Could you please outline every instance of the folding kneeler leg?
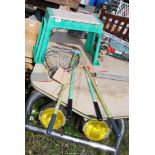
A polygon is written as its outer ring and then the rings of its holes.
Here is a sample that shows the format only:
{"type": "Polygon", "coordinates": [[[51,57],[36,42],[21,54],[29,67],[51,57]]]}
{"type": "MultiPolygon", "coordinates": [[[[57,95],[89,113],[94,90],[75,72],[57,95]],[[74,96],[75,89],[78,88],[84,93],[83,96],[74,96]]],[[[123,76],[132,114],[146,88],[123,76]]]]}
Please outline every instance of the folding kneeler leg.
{"type": "Polygon", "coordinates": [[[51,31],[55,28],[59,29],[76,30],[81,31],[88,32],[88,35],[85,46],[85,50],[91,55],[93,63],[93,65],[99,65],[98,61],[98,57],[101,39],[102,37],[102,33],[103,23],[94,15],[80,13],[70,12],[68,11],[55,9],[47,8],[45,15],[45,16],[42,21],[39,34],[37,40],[37,42],[34,48],[34,59],[35,63],[37,63],[41,64],[44,62],[44,58],[48,44],[50,37],[51,31]],[[96,49],[94,49],[95,39],[96,35],[98,36],[98,40],[96,45],[96,49]]]}
{"type": "Polygon", "coordinates": [[[47,23],[44,17],[41,23],[40,29],[36,43],[36,44],[33,50],[34,54],[33,52],[34,58],[34,62],[37,62],[38,58],[37,60],[38,57],[38,55],[39,53],[37,52],[41,50],[42,43],[44,38],[45,32],[47,25],[47,23]]]}
{"type": "Polygon", "coordinates": [[[87,52],[92,56],[93,60],[93,65],[99,65],[98,60],[98,56],[100,47],[100,43],[102,38],[102,30],[99,34],[98,32],[98,41],[97,42],[95,52],[94,49],[94,44],[96,36],[96,33],[89,32],[87,38],[85,46],[85,51],[87,52]]]}

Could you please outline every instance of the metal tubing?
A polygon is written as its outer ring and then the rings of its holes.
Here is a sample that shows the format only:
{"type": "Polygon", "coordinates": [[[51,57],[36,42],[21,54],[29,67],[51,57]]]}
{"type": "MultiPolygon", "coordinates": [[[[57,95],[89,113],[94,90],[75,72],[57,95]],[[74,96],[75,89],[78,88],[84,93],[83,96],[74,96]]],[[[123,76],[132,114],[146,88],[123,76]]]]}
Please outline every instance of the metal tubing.
{"type": "Polygon", "coordinates": [[[119,151],[120,145],[121,144],[124,133],[125,129],[125,124],[123,119],[119,119],[118,121],[118,125],[120,128],[119,127],[120,133],[121,136],[116,138],[114,146],[116,150],[117,151],[112,154],[114,155],[118,155],[119,151]]]}
{"type": "MultiPolygon", "coordinates": [[[[105,151],[111,153],[113,155],[117,155],[118,151],[119,151],[119,147],[121,143],[125,128],[124,121],[125,120],[122,119],[118,120],[119,128],[121,136],[116,138],[115,143],[113,147],[107,146],[96,142],[85,140],[84,140],[70,136],[66,135],[63,135],[54,131],[49,135],[57,138],[62,139],[69,141],[70,141],[81,144],[92,147],[93,148],[97,149],[101,151],[105,151]]],[[[42,97],[46,97],[45,95],[38,91],[34,91],[31,95],[26,103],[26,112],[25,116],[26,122],[25,128],[30,131],[46,135],[46,129],[43,129],[29,125],[27,124],[32,110],[32,107],[36,100],[42,97]]]]}
{"type": "MultiPolygon", "coordinates": [[[[91,147],[102,151],[114,153],[115,152],[115,148],[108,146],[98,143],[92,141],[84,140],[77,138],[62,134],[58,133],[54,131],[52,133],[47,136],[50,136],[61,139],[73,142],[80,144],[89,146],[91,147]]],[[[43,129],[29,125],[27,125],[25,126],[26,130],[28,130],[33,132],[37,132],[38,133],[47,135],[46,133],[46,129],[43,129]]]]}
{"type": "Polygon", "coordinates": [[[70,83],[69,95],[69,99],[72,99],[73,101],[74,93],[74,88],[75,74],[75,70],[72,70],[71,76],[70,83]]]}
{"type": "Polygon", "coordinates": [[[25,123],[27,123],[29,119],[32,109],[32,107],[34,103],[34,101],[42,97],[45,97],[45,95],[38,91],[34,91],[28,99],[26,103],[26,106],[25,111],[26,109],[25,114],[25,123]]]}
{"type": "Polygon", "coordinates": [[[101,121],[102,119],[103,121],[103,119],[99,106],[97,101],[95,95],[94,89],[90,80],[85,70],[85,73],[87,81],[89,87],[90,93],[91,94],[94,105],[95,110],[97,118],[97,119],[101,121]]]}

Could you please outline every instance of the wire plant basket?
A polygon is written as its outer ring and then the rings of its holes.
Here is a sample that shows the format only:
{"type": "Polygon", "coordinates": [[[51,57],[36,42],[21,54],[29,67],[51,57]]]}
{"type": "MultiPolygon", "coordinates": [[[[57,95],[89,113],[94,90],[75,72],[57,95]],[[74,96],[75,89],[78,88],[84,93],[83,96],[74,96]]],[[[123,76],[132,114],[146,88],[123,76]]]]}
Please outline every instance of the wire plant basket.
{"type": "Polygon", "coordinates": [[[52,78],[55,73],[58,69],[60,67],[66,71],[69,72],[76,68],[78,66],[80,59],[80,50],[79,50],[75,48],[69,48],[58,46],[54,46],[50,48],[49,48],[46,53],[45,58],[45,64],[49,70],[49,76],[52,78]]]}

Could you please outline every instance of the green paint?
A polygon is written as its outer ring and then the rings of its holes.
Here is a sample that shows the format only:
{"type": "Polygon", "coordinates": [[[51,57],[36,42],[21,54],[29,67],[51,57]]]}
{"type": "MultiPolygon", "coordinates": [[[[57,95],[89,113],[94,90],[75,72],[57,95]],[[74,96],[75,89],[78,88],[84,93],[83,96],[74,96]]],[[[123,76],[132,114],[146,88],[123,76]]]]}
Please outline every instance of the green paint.
{"type": "Polygon", "coordinates": [[[73,99],[74,93],[74,86],[75,74],[75,70],[73,70],[71,75],[70,86],[69,95],[69,99],[73,99]]]}
{"type": "Polygon", "coordinates": [[[85,72],[85,76],[86,74],[87,81],[90,91],[92,98],[93,102],[96,102],[96,99],[94,90],[91,82],[89,78],[86,73],[86,70],[85,72]]]}
{"type": "Polygon", "coordinates": [[[61,103],[64,92],[65,88],[65,87],[64,83],[61,88],[59,96],[56,104],[54,114],[56,114],[56,116],[61,103]]]}

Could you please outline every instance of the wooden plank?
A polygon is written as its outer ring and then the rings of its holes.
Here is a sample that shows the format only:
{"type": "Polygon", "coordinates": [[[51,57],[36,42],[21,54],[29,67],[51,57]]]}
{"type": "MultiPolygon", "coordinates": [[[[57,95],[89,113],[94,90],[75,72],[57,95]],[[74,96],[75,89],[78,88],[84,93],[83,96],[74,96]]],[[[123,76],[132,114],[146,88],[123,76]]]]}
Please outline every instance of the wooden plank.
{"type": "Polygon", "coordinates": [[[25,3],[28,5],[34,6],[43,11],[45,11],[47,7],[55,8],[59,8],[59,4],[54,3],[46,1],[40,0],[32,0],[34,1],[30,0],[26,0],[25,3]]]}
{"type": "Polygon", "coordinates": [[[69,11],[70,10],[70,6],[64,6],[60,5],[59,9],[62,10],[68,10],[69,11]]]}
{"type": "Polygon", "coordinates": [[[25,57],[25,62],[28,63],[33,63],[33,59],[28,57],[25,57]]]}
{"type": "Polygon", "coordinates": [[[26,18],[25,21],[25,56],[29,58],[33,58],[32,50],[34,45],[35,45],[35,44],[39,30],[40,26],[40,22],[31,20],[26,18]]]}
{"type": "Polygon", "coordinates": [[[25,21],[25,37],[27,40],[31,40],[35,42],[36,41],[40,26],[40,22],[36,21],[26,18],[25,21]]]}
{"type": "MultiPolygon", "coordinates": [[[[128,117],[128,84],[127,82],[123,82],[111,80],[103,79],[96,78],[99,88],[102,93],[105,100],[112,114],[115,118],[122,117],[128,117]]],[[[85,76],[85,73],[82,71],[77,71],[76,74],[75,79],[78,79],[74,87],[75,88],[74,93],[74,97],[73,108],[83,114],[80,115],[87,115],[87,116],[91,115],[96,116],[94,108],[87,83],[85,76]]],[[[58,98],[58,94],[60,90],[61,86],[61,84],[53,80],[49,80],[48,77],[48,73],[46,69],[43,65],[36,64],[34,69],[32,73],[33,73],[31,77],[32,82],[36,89],[41,89],[44,93],[45,94],[49,94],[51,97],[58,98]]],[[[68,97],[69,87],[67,87],[63,98],[64,106],[65,104],[66,106],[68,97]]],[[[100,102],[99,104],[103,117],[105,118],[106,116],[101,104],[100,102]]]]}
{"type": "Polygon", "coordinates": [[[33,65],[30,63],[25,63],[25,68],[28,69],[32,70],[33,69],[33,65]]]}
{"type": "MultiPolygon", "coordinates": [[[[68,0],[68,5],[72,8],[77,9],[79,7],[80,1],[81,0],[68,0]]],[[[67,5],[67,0],[44,0],[46,1],[55,3],[61,5],[67,5]]]]}
{"type": "MultiPolygon", "coordinates": [[[[89,115],[96,116],[92,100],[87,83],[87,82],[84,71],[80,68],[83,64],[87,64],[94,70],[91,70],[97,72],[102,70],[107,71],[107,73],[118,75],[127,76],[129,75],[128,70],[128,62],[122,61],[111,57],[106,55],[103,60],[103,62],[101,66],[96,67],[91,65],[91,63],[90,56],[86,53],[84,52],[83,48],[84,48],[80,41],[76,39],[74,41],[72,37],[70,37],[70,41],[68,36],[60,33],[55,33],[54,35],[61,38],[59,41],[63,41],[66,43],[70,43],[70,45],[72,45],[76,46],[82,51],[83,55],[82,59],[80,60],[79,68],[76,72],[75,81],[76,81],[75,86],[74,96],[73,111],[74,111],[84,117],[88,118],[92,117],[89,115]]],[[[97,78],[95,78],[95,79],[100,90],[110,111],[114,117],[115,118],[121,118],[128,117],[129,113],[129,103],[128,92],[129,94],[128,86],[128,82],[117,81],[105,79],[97,78]]],[[[31,80],[32,84],[35,88],[36,89],[42,92],[46,95],[54,99],[58,99],[58,94],[61,88],[61,84],[55,81],[50,79],[48,75],[48,71],[45,66],[40,64],[36,64],[34,68],[31,76],[31,80]]],[[[65,91],[63,99],[63,105],[65,106],[67,102],[68,98],[69,88],[69,84],[65,91]]],[[[101,112],[104,118],[106,118],[106,116],[101,104],[100,102],[99,105],[101,112]]],[[[52,43],[50,42],[49,46],[52,46],[52,43]]],[[[55,40],[54,36],[53,35],[53,40],[55,40]]]]}

